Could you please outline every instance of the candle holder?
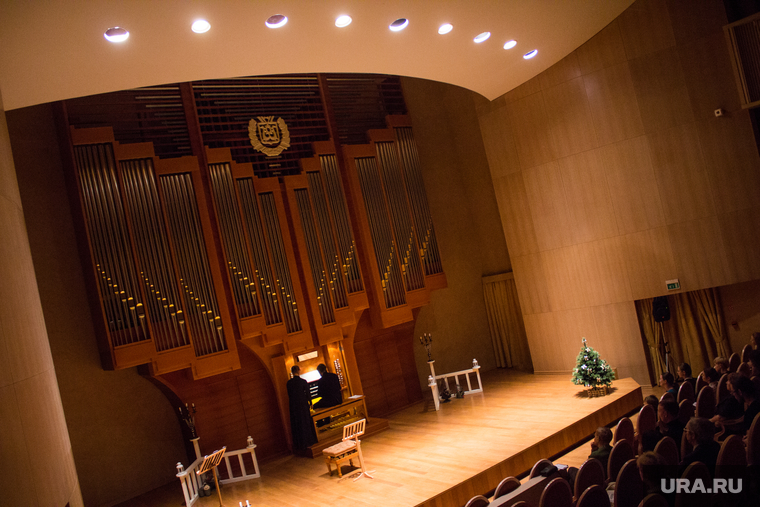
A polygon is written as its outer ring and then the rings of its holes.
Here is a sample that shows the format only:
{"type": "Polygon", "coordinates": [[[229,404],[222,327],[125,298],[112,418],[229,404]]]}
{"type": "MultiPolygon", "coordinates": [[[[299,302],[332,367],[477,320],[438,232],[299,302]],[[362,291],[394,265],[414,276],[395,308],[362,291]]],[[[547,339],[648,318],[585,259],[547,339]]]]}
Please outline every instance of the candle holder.
{"type": "Polygon", "coordinates": [[[433,361],[432,356],[432,335],[428,333],[424,333],[420,338],[420,342],[426,349],[428,358],[428,362],[433,361]]]}
{"type": "Polygon", "coordinates": [[[191,433],[191,439],[197,438],[194,416],[196,412],[196,408],[194,402],[189,406],[186,402],[185,407],[179,407],[180,416],[184,421],[191,433]]]}

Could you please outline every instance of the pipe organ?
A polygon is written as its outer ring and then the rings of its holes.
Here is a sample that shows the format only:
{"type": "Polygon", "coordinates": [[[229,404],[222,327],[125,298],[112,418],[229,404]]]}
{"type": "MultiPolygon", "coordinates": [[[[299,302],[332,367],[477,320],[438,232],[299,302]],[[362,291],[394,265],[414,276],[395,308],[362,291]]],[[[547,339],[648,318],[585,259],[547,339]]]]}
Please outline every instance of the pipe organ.
{"type": "MultiPolygon", "coordinates": [[[[409,117],[389,114],[384,120],[388,128],[365,130],[366,144],[340,144],[333,121],[313,119],[316,93],[330,94],[330,79],[305,77],[237,83],[207,84],[187,83],[114,94],[117,108],[133,95],[142,110],[108,116],[104,97],[61,103],[59,118],[75,212],[80,218],[80,241],[104,368],[117,369],[147,364],[153,378],[189,367],[195,380],[240,368],[238,348],[242,344],[257,354],[275,382],[282,419],[287,426],[286,368],[305,352],[313,351],[328,364],[338,361],[348,394],[361,393],[352,342],[360,315],[369,308],[373,328],[385,328],[414,320],[412,310],[429,302],[431,291],[447,286],[424,188],[421,169],[409,117]],[[261,109],[278,105],[272,94],[254,108],[264,129],[293,120],[288,138],[301,158],[288,153],[265,157],[242,145],[241,138],[248,129],[246,107],[218,111],[215,100],[225,104],[258,100],[256,94],[238,91],[303,81],[304,109],[299,111],[299,99],[285,96],[282,111],[261,109]],[[165,102],[163,123],[161,104],[151,104],[152,99],[165,102]],[[180,106],[186,119],[184,126],[178,121],[180,106]]],[[[261,129],[259,143],[271,141],[272,133],[261,129]]],[[[342,130],[342,139],[361,138],[342,130]]],[[[338,94],[354,90],[333,85],[338,94]]]]}

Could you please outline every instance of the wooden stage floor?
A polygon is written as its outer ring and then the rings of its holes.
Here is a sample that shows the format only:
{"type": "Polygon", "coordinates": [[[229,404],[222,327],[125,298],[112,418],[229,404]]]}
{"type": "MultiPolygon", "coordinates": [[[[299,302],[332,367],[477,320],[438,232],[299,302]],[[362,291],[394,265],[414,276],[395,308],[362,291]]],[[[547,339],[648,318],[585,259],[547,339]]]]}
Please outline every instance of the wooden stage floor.
{"type": "MultiPolygon", "coordinates": [[[[572,384],[569,375],[535,375],[506,370],[494,370],[483,374],[484,392],[443,404],[437,413],[430,397],[388,417],[390,429],[362,440],[362,448],[368,470],[373,471],[374,479],[362,478],[355,482],[328,475],[324,460],[289,456],[262,464],[260,479],[223,486],[222,493],[225,507],[236,507],[248,500],[253,506],[333,507],[354,506],[461,507],[473,496],[493,489],[504,476],[519,474],[530,469],[537,460],[557,454],[590,436],[598,426],[609,424],[642,405],[642,392],[638,383],[629,378],[614,382],[612,394],[598,398],[587,398],[580,387],[572,384]]],[[[119,507],[178,507],[183,503],[179,481],[119,505],[119,507]]],[[[212,496],[199,499],[195,506],[210,507],[219,505],[218,496],[212,496]]]]}

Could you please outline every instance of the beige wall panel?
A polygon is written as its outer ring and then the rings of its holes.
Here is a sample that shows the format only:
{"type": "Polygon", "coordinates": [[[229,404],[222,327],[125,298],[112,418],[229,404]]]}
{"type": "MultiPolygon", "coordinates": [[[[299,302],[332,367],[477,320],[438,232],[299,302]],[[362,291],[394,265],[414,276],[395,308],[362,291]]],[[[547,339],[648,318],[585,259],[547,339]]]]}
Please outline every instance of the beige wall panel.
{"type": "Polygon", "coordinates": [[[644,130],[635,93],[628,63],[623,63],[611,66],[584,76],[584,83],[598,140],[600,146],[642,135],[644,130]]]}
{"type": "Polygon", "coordinates": [[[15,384],[20,416],[24,429],[24,433],[34,437],[26,437],[26,449],[30,457],[32,478],[37,492],[40,505],[65,505],[76,486],[77,480],[55,373],[52,369],[15,384]]]}
{"type": "MultiPolygon", "coordinates": [[[[0,465],[0,475],[5,486],[2,496],[2,505],[32,507],[40,505],[35,490],[30,458],[26,445],[23,425],[17,402],[17,398],[14,385],[0,388],[0,427],[3,435],[0,439],[0,465]]],[[[44,455],[35,458],[45,460],[48,456],[44,455]]]]}
{"type": "Polygon", "coordinates": [[[619,378],[633,377],[636,381],[643,385],[649,385],[649,377],[644,348],[639,328],[637,315],[633,301],[627,301],[593,308],[593,312],[598,334],[598,346],[594,347],[600,354],[613,368],[617,368],[619,378]]]}
{"type": "Polygon", "coordinates": [[[634,232],[664,225],[664,216],[645,137],[642,136],[604,147],[599,150],[602,162],[607,171],[607,182],[609,187],[619,232],[623,234],[634,232]]]}
{"type": "Polygon", "coordinates": [[[550,88],[544,91],[544,95],[547,112],[549,112],[549,121],[551,132],[557,150],[556,157],[562,157],[595,148],[598,143],[583,81],[580,77],[550,88]]]}
{"type": "Polygon", "coordinates": [[[595,343],[599,343],[600,339],[592,308],[582,308],[566,311],[556,312],[555,319],[556,328],[552,337],[555,341],[554,354],[560,356],[556,360],[560,362],[561,371],[571,372],[576,364],[576,360],[582,345],[582,337],[586,338],[589,345],[596,349],[595,343]]]}
{"type": "Polygon", "coordinates": [[[659,227],[624,236],[622,238],[632,298],[634,300],[649,298],[665,294],[666,290],[665,280],[677,278],[678,274],[670,243],[670,239],[667,227],[659,227]]]}
{"type": "Polygon", "coordinates": [[[500,177],[520,170],[519,159],[509,124],[506,109],[502,107],[480,116],[480,128],[492,178],[500,177]]]}
{"type": "Polygon", "coordinates": [[[547,289],[551,307],[554,311],[580,308],[589,306],[589,287],[584,279],[585,273],[583,269],[584,264],[580,256],[578,245],[541,252],[547,283],[547,289]]]}
{"type": "Polygon", "coordinates": [[[513,130],[515,142],[522,169],[525,169],[546,163],[556,158],[556,146],[549,127],[549,117],[546,110],[542,93],[536,93],[512,103],[507,104],[511,124],[520,127],[513,130]]]}
{"type": "Polygon", "coordinates": [[[577,56],[575,52],[573,52],[540,74],[538,76],[542,91],[548,89],[557,85],[571,80],[580,77],[581,73],[577,56]]]}
{"type": "Polygon", "coordinates": [[[579,65],[582,75],[585,75],[616,64],[621,63],[626,61],[626,56],[618,21],[617,18],[576,50],[579,65]]]}
{"type": "Polygon", "coordinates": [[[675,261],[678,271],[682,290],[689,291],[728,284],[727,262],[717,216],[705,218],[668,226],[675,261]]]}
{"type": "Polygon", "coordinates": [[[677,44],[684,44],[693,41],[711,33],[722,32],[723,25],[727,24],[726,13],[723,0],[667,0],[667,5],[675,38],[677,44]]]}
{"type": "Polygon", "coordinates": [[[699,138],[695,124],[689,123],[647,137],[664,213],[666,223],[681,222],[716,214],[701,150],[697,149],[699,145],[699,138]]]}
{"type": "Polygon", "coordinates": [[[742,282],[751,280],[760,279],[760,205],[755,207],[719,215],[718,219],[727,260],[730,283],[742,282]]]}
{"type": "Polygon", "coordinates": [[[571,241],[570,227],[571,223],[561,175],[558,163],[554,161],[522,172],[539,250],[547,250],[569,245],[571,241]]]}
{"type": "Polygon", "coordinates": [[[548,285],[541,254],[531,254],[512,258],[512,262],[517,290],[523,315],[527,315],[550,312],[551,308],[549,301],[548,285]]]}
{"type": "Polygon", "coordinates": [[[528,198],[523,180],[523,174],[519,172],[506,176],[493,179],[495,193],[508,250],[511,256],[518,256],[539,251],[530,210],[528,198]]]}
{"type": "Polygon", "coordinates": [[[729,111],[738,111],[741,107],[725,36],[722,30],[678,47],[678,52],[685,78],[694,116],[698,119],[710,119],[714,117],[714,110],[720,108],[729,111]]]}
{"type": "Polygon", "coordinates": [[[666,4],[663,0],[638,0],[617,18],[619,25],[627,57],[633,59],[670,47],[676,44],[666,4]]]}
{"type": "Polygon", "coordinates": [[[6,199],[0,199],[0,231],[3,231],[3,239],[0,243],[0,281],[0,301],[6,302],[0,306],[0,337],[5,344],[8,355],[8,363],[13,381],[18,381],[52,369],[53,365],[30,253],[23,214],[16,204],[6,199]]]}
{"type": "Polygon", "coordinates": [[[577,244],[613,236],[618,234],[614,210],[608,186],[606,180],[606,171],[599,156],[598,150],[591,150],[558,160],[569,214],[570,223],[571,243],[577,244]]]}
{"type": "Polygon", "coordinates": [[[595,306],[633,300],[626,267],[623,239],[620,236],[578,245],[579,256],[582,263],[581,279],[587,288],[589,306],[595,306]]]}
{"type": "Polygon", "coordinates": [[[552,339],[554,331],[556,327],[554,320],[556,315],[552,312],[529,315],[524,315],[524,323],[532,360],[535,372],[542,372],[551,371],[551,368],[559,367],[559,363],[554,364],[555,358],[552,353],[552,349],[556,349],[556,340],[552,339]],[[541,365],[540,369],[536,366],[541,365]]]}
{"type": "Polygon", "coordinates": [[[700,143],[705,159],[707,171],[717,211],[721,213],[750,207],[757,204],[758,189],[760,189],[760,159],[754,138],[748,110],[742,110],[723,117],[715,118],[697,123],[700,143]]]}
{"type": "Polygon", "coordinates": [[[541,86],[539,76],[535,76],[535,77],[504,94],[500,99],[503,98],[504,102],[508,104],[518,101],[541,91],[541,86]]]}
{"type": "Polygon", "coordinates": [[[670,48],[636,59],[629,62],[631,73],[644,127],[648,133],[653,133],[694,120],[693,114],[684,75],[677,52],[670,48]]]}

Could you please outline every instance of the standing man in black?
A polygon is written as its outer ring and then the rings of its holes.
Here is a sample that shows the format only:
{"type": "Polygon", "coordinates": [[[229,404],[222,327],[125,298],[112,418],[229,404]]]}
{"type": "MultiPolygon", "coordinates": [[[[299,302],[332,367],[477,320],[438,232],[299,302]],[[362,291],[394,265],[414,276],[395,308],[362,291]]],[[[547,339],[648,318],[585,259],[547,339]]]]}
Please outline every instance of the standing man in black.
{"type": "Polygon", "coordinates": [[[317,442],[316,434],[310,412],[310,399],[308,382],[300,377],[300,367],[295,365],[290,369],[293,376],[287,383],[287,390],[289,398],[289,405],[291,429],[293,444],[293,450],[301,450],[311,446],[317,442]]]}
{"type": "Polygon", "coordinates": [[[342,397],[341,386],[339,378],[336,374],[328,372],[325,364],[319,364],[317,369],[322,377],[317,381],[318,389],[318,396],[322,399],[315,404],[315,408],[320,409],[340,405],[342,402],[342,397]]]}

